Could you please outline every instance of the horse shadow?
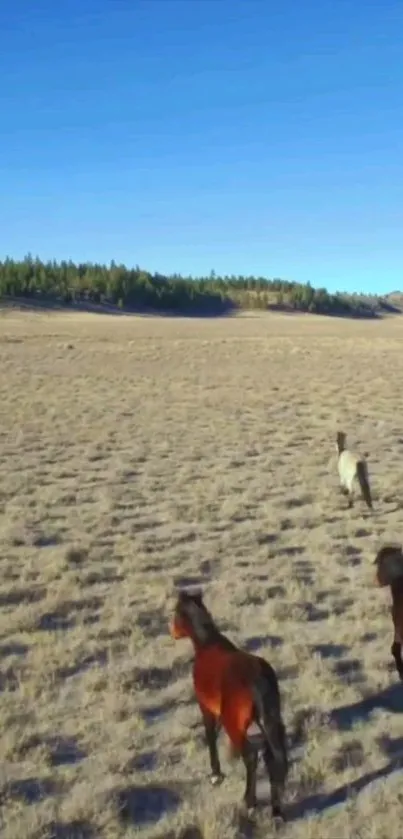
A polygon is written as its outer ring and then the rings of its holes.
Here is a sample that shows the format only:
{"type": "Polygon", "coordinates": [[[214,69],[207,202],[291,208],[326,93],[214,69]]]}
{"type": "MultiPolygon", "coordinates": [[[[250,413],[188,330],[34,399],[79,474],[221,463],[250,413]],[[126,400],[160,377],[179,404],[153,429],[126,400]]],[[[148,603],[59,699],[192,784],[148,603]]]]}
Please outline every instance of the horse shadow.
{"type": "Polygon", "coordinates": [[[344,803],[350,798],[377,781],[387,778],[394,774],[401,773],[402,767],[401,760],[396,759],[391,761],[385,766],[380,769],[369,772],[365,774],[356,780],[342,785],[330,793],[319,793],[312,795],[300,802],[288,808],[287,821],[293,821],[301,819],[313,813],[321,814],[330,809],[344,803]]]}
{"type": "MultiPolygon", "coordinates": [[[[394,741],[389,738],[385,738],[378,743],[390,761],[386,765],[379,769],[371,771],[351,782],[342,785],[329,793],[316,793],[292,805],[288,809],[287,820],[292,822],[306,817],[310,812],[322,813],[347,801],[351,796],[356,795],[373,783],[402,771],[403,753],[403,738],[394,741]]],[[[327,724],[341,731],[349,731],[357,724],[367,720],[374,711],[383,710],[395,714],[403,714],[403,686],[400,682],[388,687],[376,695],[365,697],[360,701],[333,709],[327,717],[327,724]]]]}
{"type": "Polygon", "coordinates": [[[388,687],[379,693],[364,698],[358,702],[336,708],[331,711],[329,718],[329,723],[339,730],[346,731],[350,730],[357,723],[367,720],[372,713],[377,710],[384,710],[390,713],[399,714],[403,714],[403,685],[399,682],[388,687]]]}

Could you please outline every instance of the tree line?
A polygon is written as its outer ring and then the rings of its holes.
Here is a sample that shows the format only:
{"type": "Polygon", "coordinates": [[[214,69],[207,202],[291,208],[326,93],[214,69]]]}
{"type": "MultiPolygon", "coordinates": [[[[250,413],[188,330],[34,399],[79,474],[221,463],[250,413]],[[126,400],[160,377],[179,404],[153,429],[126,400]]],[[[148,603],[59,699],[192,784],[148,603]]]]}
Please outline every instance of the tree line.
{"type": "Polygon", "coordinates": [[[28,254],[23,260],[6,259],[0,262],[0,297],[5,298],[15,297],[49,301],[65,305],[82,302],[115,305],[123,309],[167,311],[172,313],[217,314],[233,309],[284,309],[322,314],[352,317],[376,317],[375,308],[357,295],[348,295],[341,293],[330,294],[325,288],[314,288],[310,285],[282,280],[251,276],[217,276],[214,271],[204,277],[184,277],[178,274],[166,276],[159,273],[151,273],[138,267],[130,268],[112,261],[109,265],[87,262],[77,264],[71,261],[43,261],[28,254]]]}

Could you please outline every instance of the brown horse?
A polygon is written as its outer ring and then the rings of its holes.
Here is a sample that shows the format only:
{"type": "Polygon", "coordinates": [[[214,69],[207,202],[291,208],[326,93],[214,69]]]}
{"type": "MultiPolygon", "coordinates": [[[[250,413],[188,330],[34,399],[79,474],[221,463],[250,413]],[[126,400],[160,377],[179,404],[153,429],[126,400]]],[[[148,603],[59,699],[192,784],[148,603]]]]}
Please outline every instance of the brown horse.
{"type": "Polygon", "coordinates": [[[403,681],[403,664],[402,655],[403,633],[403,554],[401,545],[391,544],[382,547],[378,552],[374,562],[377,566],[376,573],[376,583],[382,587],[390,585],[392,597],[392,617],[394,629],[394,636],[391,651],[399,677],[403,681]]]}
{"type": "Polygon", "coordinates": [[[284,819],[282,808],[282,797],[288,770],[285,727],[282,720],[280,696],[277,677],[273,668],[262,658],[239,649],[219,631],[205,605],[200,591],[192,593],[179,592],[171,625],[171,634],[175,639],[190,638],[194,648],[193,681],[197,700],[202,714],[210,760],[212,784],[220,783],[223,777],[221,770],[217,747],[218,730],[223,726],[230,740],[233,754],[242,756],[246,770],[246,784],[244,800],[249,811],[256,806],[256,777],[259,745],[252,739],[248,730],[252,725],[259,730],[264,762],[270,778],[272,811],[274,818],[284,819]]]}

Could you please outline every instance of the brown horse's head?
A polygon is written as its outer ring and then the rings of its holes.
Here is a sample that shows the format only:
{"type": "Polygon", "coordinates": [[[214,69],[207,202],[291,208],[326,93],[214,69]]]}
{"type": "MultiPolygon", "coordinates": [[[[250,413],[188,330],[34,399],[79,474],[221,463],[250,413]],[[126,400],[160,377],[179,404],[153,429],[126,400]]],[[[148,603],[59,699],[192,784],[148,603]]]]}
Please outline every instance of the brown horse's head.
{"type": "Polygon", "coordinates": [[[382,587],[391,585],[399,579],[403,579],[403,555],[402,546],[398,544],[389,544],[383,546],[378,552],[374,561],[376,565],[375,580],[377,585],[382,587]]]}
{"type": "Polygon", "coordinates": [[[176,639],[186,638],[190,638],[197,647],[203,646],[217,640],[220,635],[219,631],[210,613],[203,602],[203,596],[200,590],[193,591],[183,590],[178,594],[173,617],[170,626],[171,635],[176,639]]]}
{"type": "Polygon", "coordinates": [[[178,593],[173,616],[170,626],[170,631],[173,638],[177,639],[194,637],[194,631],[195,611],[205,612],[202,594],[201,590],[189,591],[183,590],[178,593]]]}

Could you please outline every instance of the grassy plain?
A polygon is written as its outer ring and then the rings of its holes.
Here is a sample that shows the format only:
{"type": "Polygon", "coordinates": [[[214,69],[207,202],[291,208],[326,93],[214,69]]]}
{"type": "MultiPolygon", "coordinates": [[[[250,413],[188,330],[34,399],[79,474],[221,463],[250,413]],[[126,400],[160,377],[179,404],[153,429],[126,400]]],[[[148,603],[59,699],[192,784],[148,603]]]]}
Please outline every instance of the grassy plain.
{"type": "MultiPolygon", "coordinates": [[[[208,763],[198,710],[192,698],[189,643],[172,641],[167,631],[174,582],[204,582],[206,602],[221,627],[238,643],[267,657],[279,672],[292,758],[287,800],[289,821],[280,834],[287,839],[400,839],[402,827],[403,689],[392,667],[389,591],[374,588],[372,560],[382,540],[403,539],[403,318],[358,323],[307,316],[252,314],[218,320],[21,312],[4,310],[0,317],[0,835],[6,839],[121,839],[135,835],[143,839],[233,839],[244,836],[268,839],[273,834],[268,809],[263,806],[253,824],[245,823],[237,807],[245,788],[242,763],[227,764],[223,735],[220,743],[226,782],[212,790],[207,779],[208,763]],[[369,465],[375,504],[372,516],[359,501],[351,511],[338,490],[334,439],[337,427],[346,429],[349,443],[370,454],[369,465]]],[[[260,795],[267,800],[268,786],[261,770],[260,795]]]]}

